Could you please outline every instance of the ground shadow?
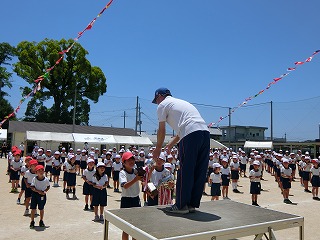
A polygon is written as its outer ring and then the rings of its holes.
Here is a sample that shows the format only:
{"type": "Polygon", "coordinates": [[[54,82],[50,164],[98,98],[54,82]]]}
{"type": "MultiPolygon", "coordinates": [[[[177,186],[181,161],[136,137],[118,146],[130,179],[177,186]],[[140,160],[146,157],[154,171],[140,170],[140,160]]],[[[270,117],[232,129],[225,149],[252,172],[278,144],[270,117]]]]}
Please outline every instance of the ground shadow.
{"type": "Polygon", "coordinates": [[[51,226],[39,227],[41,226],[35,226],[34,229],[35,231],[40,232],[45,230],[51,226]]]}

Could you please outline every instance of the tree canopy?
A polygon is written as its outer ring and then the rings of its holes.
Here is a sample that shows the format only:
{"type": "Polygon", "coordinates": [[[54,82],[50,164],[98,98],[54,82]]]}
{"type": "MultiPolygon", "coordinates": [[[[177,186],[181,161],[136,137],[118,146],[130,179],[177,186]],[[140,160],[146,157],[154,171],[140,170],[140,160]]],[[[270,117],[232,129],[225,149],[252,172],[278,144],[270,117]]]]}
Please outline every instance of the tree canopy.
{"type": "MultiPolygon", "coordinates": [[[[98,102],[100,96],[104,94],[107,88],[105,76],[100,68],[92,65],[86,57],[88,53],[79,43],[75,43],[69,52],[65,53],[63,60],[50,71],[48,77],[41,81],[41,90],[37,92],[29,102],[27,108],[24,120],[57,123],[72,123],[73,118],[74,98],[76,92],[76,114],[75,123],[87,125],[89,121],[90,106],[89,101],[98,102]]],[[[14,66],[14,71],[34,88],[35,84],[34,80],[45,73],[48,68],[52,67],[61,56],[60,52],[68,48],[75,40],[67,40],[63,39],[59,41],[55,40],[46,39],[38,43],[25,41],[18,44],[16,51],[18,57],[18,61],[14,66]]],[[[25,87],[22,94],[26,95],[33,90],[29,87],[25,87]]]]}
{"type": "MultiPolygon", "coordinates": [[[[12,75],[12,73],[8,71],[7,67],[10,66],[10,62],[15,54],[15,48],[10,45],[10,44],[3,42],[4,43],[0,43],[0,121],[4,119],[7,115],[13,112],[13,108],[10,104],[4,97],[9,95],[8,93],[3,91],[3,87],[7,87],[11,88],[12,86],[10,79],[12,75]]],[[[8,123],[6,122],[5,124],[0,127],[4,128],[7,128],[8,123]]]]}

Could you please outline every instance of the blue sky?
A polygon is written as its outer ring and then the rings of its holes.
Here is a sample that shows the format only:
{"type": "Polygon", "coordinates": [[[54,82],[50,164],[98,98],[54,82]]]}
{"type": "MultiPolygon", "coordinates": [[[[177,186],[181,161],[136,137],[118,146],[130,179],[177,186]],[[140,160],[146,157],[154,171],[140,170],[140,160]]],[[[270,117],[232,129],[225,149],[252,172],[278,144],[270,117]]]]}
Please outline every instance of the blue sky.
{"type": "MultiPolygon", "coordinates": [[[[150,103],[156,88],[164,86],[169,88],[173,95],[191,102],[217,106],[234,107],[250,96],[265,88],[272,79],[281,75],[297,61],[303,61],[316,50],[320,49],[319,15],[320,1],[274,0],[263,1],[251,0],[244,1],[184,0],[158,1],[150,0],[114,0],[114,2],[96,22],[92,29],[84,34],[79,43],[89,51],[88,58],[92,64],[101,67],[107,78],[108,89],[106,94],[100,98],[99,103],[91,105],[90,124],[97,125],[123,127],[123,110],[128,114],[126,126],[134,128],[135,100],[136,95],[141,98],[143,129],[152,132],[157,128],[156,107],[150,103]]],[[[274,101],[274,137],[286,137],[291,140],[318,139],[320,119],[318,109],[320,102],[319,84],[320,66],[320,53],[309,63],[304,65],[249,103],[258,105],[239,109],[232,116],[232,125],[245,125],[270,126],[270,101],[274,101]]],[[[0,17],[2,24],[0,41],[15,45],[24,40],[37,42],[47,38],[53,39],[74,38],[100,11],[109,1],[96,0],[84,1],[69,0],[43,1],[38,0],[22,1],[13,0],[1,2],[0,17]]],[[[227,114],[227,108],[197,106],[207,123],[216,122],[220,117],[227,114]]],[[[14,76],[9,100],[14,107],[22,96],[19,87],[24,85],[24,81],[14,76]]],[[[22,118],[26,105],[24,103],[18,116],[22,118]]],[[[227,125],[229,120],[224,120],[219,125],[227,125]]],[[[268,129],[266,135],[271,135],[268,129]]]]}

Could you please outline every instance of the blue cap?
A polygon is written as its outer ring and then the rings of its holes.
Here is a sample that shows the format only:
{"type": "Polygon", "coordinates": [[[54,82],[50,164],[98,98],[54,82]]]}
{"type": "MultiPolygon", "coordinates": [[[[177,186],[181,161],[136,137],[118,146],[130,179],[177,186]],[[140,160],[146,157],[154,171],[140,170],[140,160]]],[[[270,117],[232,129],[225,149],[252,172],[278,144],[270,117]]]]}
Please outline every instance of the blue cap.
{"type": "Polygon", "coordinates": [[[155,96],[152,102],[153,103],[155,104],[156,102],[156,98],[157,100],[158,95],[167,96],[172,96],[170,90],[166,88],[158,88],[155,92],[155,96]]]}

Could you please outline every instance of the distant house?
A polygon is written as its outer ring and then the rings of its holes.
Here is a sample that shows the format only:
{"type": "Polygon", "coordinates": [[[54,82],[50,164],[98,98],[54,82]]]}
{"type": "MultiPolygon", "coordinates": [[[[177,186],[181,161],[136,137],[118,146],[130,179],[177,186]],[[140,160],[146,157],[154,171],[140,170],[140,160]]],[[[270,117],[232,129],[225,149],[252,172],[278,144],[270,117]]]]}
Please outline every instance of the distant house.
{"type": "Polygon", "coordinates": [[[266,127],[250,126],[245,126],[234,125],[230,126],[224,126],[220,127],[221,131],[222,131],[222,135],[220,140],[223,142],[229,141],[234,142],[244,141],[248,140],[253,141],[264,141],[265,139],[265,130],[269,129],[266,127]]]}
{"type": "Polygon", "coordinates": [[[222,132],[219,128],[215,127],[211,127],[209,128],[210,134],[210,139],[214,139],[215,140],[220,141],[222,136],[222,132]]]}

